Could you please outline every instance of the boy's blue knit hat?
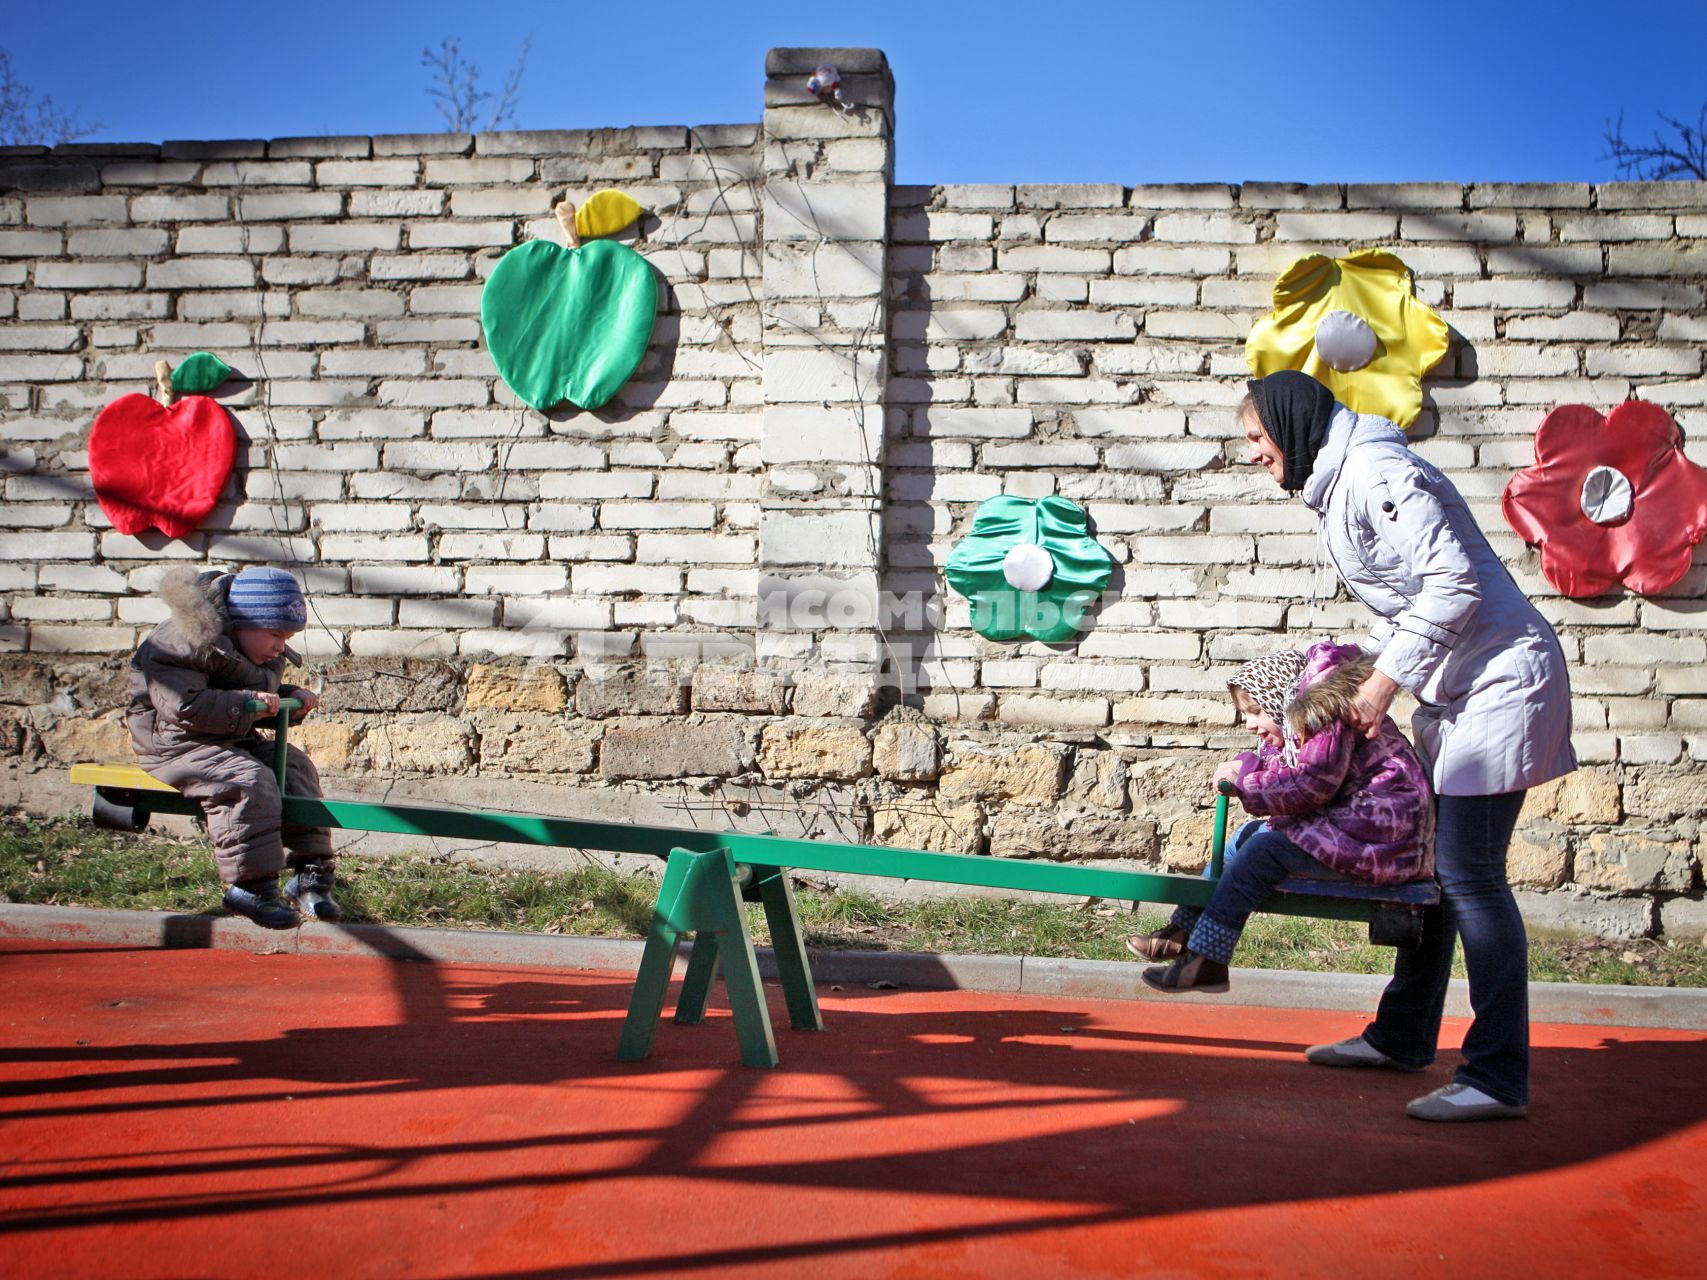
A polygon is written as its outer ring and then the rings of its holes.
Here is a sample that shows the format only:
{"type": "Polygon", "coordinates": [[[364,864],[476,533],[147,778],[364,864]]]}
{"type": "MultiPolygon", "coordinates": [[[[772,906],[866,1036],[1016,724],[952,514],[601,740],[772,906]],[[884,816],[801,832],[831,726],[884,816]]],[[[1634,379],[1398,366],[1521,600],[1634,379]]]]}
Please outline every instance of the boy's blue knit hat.
{"type": "Polygon", "coordinates": [[[293,577],[282,569],[271,567],[250,567],[242,570],[232,579],[227,598],[228,613],[235,629],[301,631],[306,625],[306,605],[302,592],[293,577]]]}

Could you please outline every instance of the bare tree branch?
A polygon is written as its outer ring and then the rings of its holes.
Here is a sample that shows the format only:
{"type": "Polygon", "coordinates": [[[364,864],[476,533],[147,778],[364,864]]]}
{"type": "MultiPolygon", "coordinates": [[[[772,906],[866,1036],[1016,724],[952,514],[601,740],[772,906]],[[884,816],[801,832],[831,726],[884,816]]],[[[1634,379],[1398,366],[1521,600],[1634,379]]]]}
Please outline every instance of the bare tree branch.
{"type": "Polygon", "coordinates": [[[1622,111],[1616,122],[1608,121],[1604,136],[1609,151],[1601,158],[1614,160],[1623,176],[1646,181],[1680,178],[1707,181],[1707,104],[1703,104],[1695,124],[1691,125],[1659,112],[1655,113],[1671,134],[1666,137],[1656,128],[1651,145],[1626,141],[1622,111]]]}
{"type": "Polygon", "coordinates": [[[514,114],[519,102],[519,91],[525,68],[526,60],[531,47],[531,37],[523,41],[515,64],[506,77],[484,128],[489,131],[514,123],[514,114]]]}
{"type": "Polygon", "coordinates": [[[422,49],[422,65],[435,73],[435,78],[426,90],[427,96],[434,101],[449,132],[471,132],[483,94],[477,88],[478,70],[462,61],[460,50],[460,38],[451,37],[443,40],[438,51],[422,49]]]}
{"type": "Polygon", "coordinates": [[[492,131],[513,123],[531,40],[524,40],[516,62],[496,94],[479,87],[480,69],[460,54],[460,37],[446,37],[437,50],[423,49],[421,64],[434,74],[425,92],[434,102],[449,132],[492,131]]]}
{"type": "Polygon", "coordinates": [[[8,51],[0,47],[0,145],[60,145],[88,135],[100,126],[83,124],[75,111],[62,112],[48,95],[38,95],[16,77],[8,51]]]}

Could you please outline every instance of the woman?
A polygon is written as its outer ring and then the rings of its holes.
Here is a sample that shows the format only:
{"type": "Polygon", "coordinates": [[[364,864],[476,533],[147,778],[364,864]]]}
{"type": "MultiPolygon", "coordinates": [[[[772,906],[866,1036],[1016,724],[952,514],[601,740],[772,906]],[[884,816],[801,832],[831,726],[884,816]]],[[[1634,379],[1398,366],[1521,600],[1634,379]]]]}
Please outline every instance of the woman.
{"type": "Polygon", "coordinates": [[[1505,871],[1508,844],[1527,789],[1574,770],[1568,676],[1558,638],[1501,565],[1457,490],[1436,468],[1410,452],[1403,431],[1385,419],[1352,413],[1309,376],[1288,370],[1253,381],[1238,414],[1253,461],[1318,514],[1318,544],[1348,588],[1379,620],[1365,647],[1378,655],[1374,673],[1359,686],[1352,708],[1353,723],[1374,734],[1401,687],[1418,699],[1412,734],[1437,791],[1436,867],[1443,904],[1427,914],[1422,941],[1401,950],[1374,1022],[1358,1037],[1307,1050],[1313,1065],[1420,1071],[1433,1061],[1456,937],[1462,936],[1473,1017],[1455,1080],[1406,1107],[1413,1118],[1444,1121],[1519,1118],[1528,1112],[1527,938],[1505,871]]]}

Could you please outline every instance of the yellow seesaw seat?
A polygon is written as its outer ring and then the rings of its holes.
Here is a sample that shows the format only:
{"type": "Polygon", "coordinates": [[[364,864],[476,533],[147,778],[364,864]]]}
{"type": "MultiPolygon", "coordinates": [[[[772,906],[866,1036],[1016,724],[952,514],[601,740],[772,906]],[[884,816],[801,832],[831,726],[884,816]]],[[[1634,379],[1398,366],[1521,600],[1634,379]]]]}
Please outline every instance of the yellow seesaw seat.
{"type": "Polygon", "coordinates": [[[178,794],[177,789],[154,778],[138,766],[112,763],[86,763],[72,765],[68,778],[75,784],[153,791],[178,794]]]}

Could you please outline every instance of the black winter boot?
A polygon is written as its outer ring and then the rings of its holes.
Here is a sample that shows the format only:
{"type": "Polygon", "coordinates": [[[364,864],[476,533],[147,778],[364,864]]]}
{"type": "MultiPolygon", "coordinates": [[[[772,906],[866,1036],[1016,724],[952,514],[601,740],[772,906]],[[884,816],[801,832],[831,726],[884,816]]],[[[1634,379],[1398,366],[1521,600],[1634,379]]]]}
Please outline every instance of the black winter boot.
{"type": "Polygon", "coordinates": [[[277,882],[276,877],[242,882],[228,886],[223,897],[223,904],[229,911],[246,917],[262,927],[277,930],[290,929],[300,924],[300,919],[296,911],[281,899],[277,882]]]}
{"type": "Polygon", "coordinates": [[[1169,966],[1155,966],[1144,970],[1141,976],[1146,985],[1159,992],[1174,994],[1193,992],[1206,993],[1226,993],[1230,987],[1228,966],[1193,952],[1188,948],[1169,966]]]}
{"type": "Polygon", "coordinates": [[[341,909],[330,894],[334,884],[334,874],[330,863],[323,860],[310,860],[299,865],[285,887],[285,894],[294,900],[306,916],[322,922],[335,923],[341,919],[341,909]]]}

